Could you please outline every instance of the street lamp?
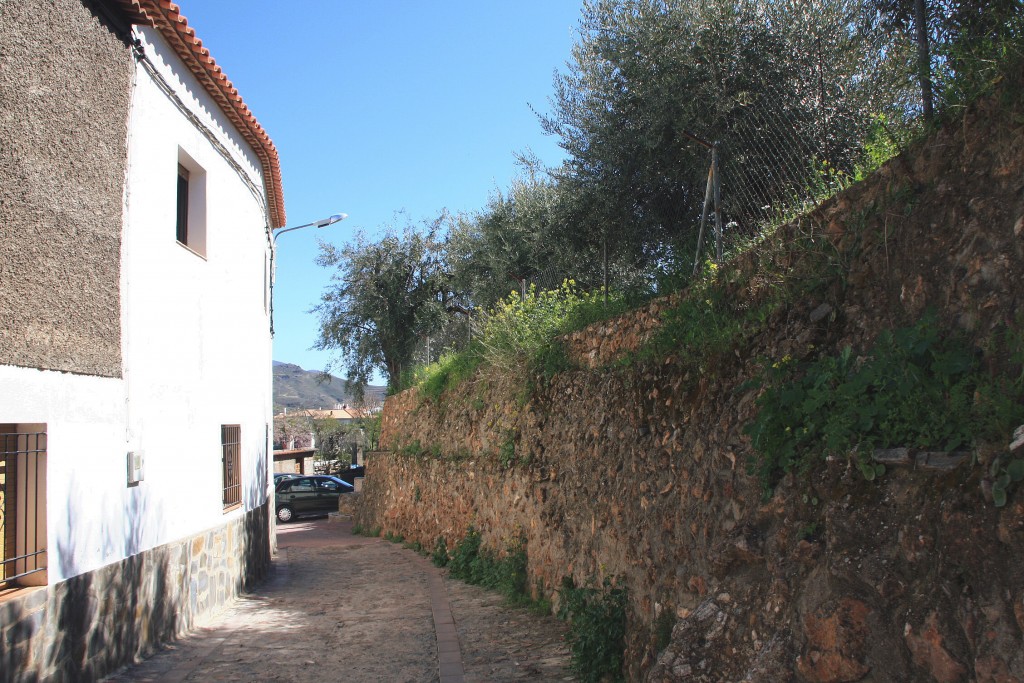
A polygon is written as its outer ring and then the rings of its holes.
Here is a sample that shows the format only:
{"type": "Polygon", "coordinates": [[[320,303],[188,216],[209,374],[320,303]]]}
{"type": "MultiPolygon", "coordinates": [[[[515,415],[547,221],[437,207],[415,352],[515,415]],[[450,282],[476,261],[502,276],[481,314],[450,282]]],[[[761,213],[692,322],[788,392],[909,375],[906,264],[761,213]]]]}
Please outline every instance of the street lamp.
{"type": "Polygon", "coordinates": [[[320,220],[305,224],[278,230],[272,234],[270,242],[271,249],[270,252],[269,309],[270,319],[270,332],[272,339],[274,335],[274,320],[273,316],[274,308],[274,289],[276,269],[276,245],[278,237],[284,233],[309,227],[323,228],[348,218],[348,214],[343,213],[339,213],[320,220]]]}
{"type": "Polygon", "coordinates": [[[291,231],[314,226],[318,228],[322,228],[347,219],[349,214],[341,213],[332,215],[330,217],[302,225],[281,229],[273,234],[274,243],[276,244],[276,240],[280,235],[291,231]]]}

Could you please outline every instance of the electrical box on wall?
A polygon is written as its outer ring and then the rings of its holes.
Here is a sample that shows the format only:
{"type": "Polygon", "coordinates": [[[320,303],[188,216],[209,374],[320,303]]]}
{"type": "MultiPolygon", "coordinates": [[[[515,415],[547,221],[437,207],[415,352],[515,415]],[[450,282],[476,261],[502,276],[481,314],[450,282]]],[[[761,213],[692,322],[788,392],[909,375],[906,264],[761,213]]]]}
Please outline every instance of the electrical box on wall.
{"type": "Polygon", "coordinates": [[[142,451],[130,451],[127,455],[127,480],[128,486],[132,486],[136,485],[144,479],[144,455],[142,451]]]}

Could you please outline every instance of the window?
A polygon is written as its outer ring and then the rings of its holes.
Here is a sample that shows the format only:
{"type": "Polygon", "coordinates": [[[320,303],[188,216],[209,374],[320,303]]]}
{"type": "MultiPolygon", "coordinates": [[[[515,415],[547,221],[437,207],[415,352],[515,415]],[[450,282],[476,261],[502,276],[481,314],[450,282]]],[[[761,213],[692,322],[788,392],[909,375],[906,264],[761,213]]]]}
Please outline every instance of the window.
{"type": "Polygon", "coordinates": [[[280,493],[311,493],[315,490],[311,479],[305,478],[294,479],[283,482],[280,489],[277,491],[280,493]]]}
{"type": "Polygon", "coordinates": [[[22,586],[38,586],[47,584],[46,499],[46,424],[0,424],[0,546],[3,550],[0,565],[0,589],[22,586]]]}
{"type": "Polygon", "coordinates": [[[241,502],[240,431],[240,425],[221,425],[222,455],[223,506],[225,510],[238,506],[241,502]]]}
{"type": "Polygon", "coordinates": [[[188,169],[179,163],[178,168],[177,193],[176,232],[177,241],[184,244],[188,245],[188,203],[189,181],[190,175],[188,169]]]}
{"type": "Polygon", "coordinates": [[[175,216],[176,241],[202,257],[206,256],[206,174],[202,167],[179,147],[178,153],[175,216]]]}

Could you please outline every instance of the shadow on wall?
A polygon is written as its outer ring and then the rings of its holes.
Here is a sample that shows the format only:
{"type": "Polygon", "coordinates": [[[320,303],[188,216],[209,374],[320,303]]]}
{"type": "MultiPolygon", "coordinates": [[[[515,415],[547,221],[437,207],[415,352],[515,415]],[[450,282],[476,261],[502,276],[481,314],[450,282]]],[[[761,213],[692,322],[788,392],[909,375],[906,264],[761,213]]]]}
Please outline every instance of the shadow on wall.
{"type": "Polygon", "coordinates": [[[271,546],[270,541],[271,521],[268,465],[268,453],[265,439],[256,458],[256,471],[244,493],[245,506],[248,511],[244,517],[243,535],[243,545],[242,570],[239,580],[239,590],[250,590],[265,576],[271,560],[271,546]]]}
{"type": "MultiPolygon", "coordinates": [[[[250,590],[265,576],[270,560],[270,536],[268,454],[264,446],[256,459],[257,472],[245,490],[247,513],[221,530],[209,530],[194,537],[148,549],[144,544],[154,526],[160,524],[165,510],[135,488],[121,505],[109,511],[108,519],[123,518],[123,527],[103,527],[99,544],[102,558],[124,557],[128,558],[82,574],[80,556],[97,552],[90,541],[88,547],[72,532],[57,540],[54,557],[59,558],[60,575],[71,577],[49,588],[48,609],[32,612],[10,627],[0,642],[0,680],[45,680],[92,681],[152,652],[157,646],[170,641],[191,626],[196,612],[220,603],[245,590],[250,590]],[[218,583],[226,573],[234,574],[234,585],[218,583]],[[237,557],[205,556],[214,549],[237,557]],[[225,544],[211,540],[222,532],[230,541],[225,544]]],[[[84,517],[69,497],[64,513],[70,525],[84,517]]]]}
{"type": "MultiPolygon", "coordinates": [[[[127,559],[91,572],[72,577],[54,586],[54,599],[58,609],[50,619],[56,621],[48,631],[54,637],[44,654],[44,670],[52,671],[58,680],[93,680],[153,649],[154,645],[173,639],[183,625],[176,605],[184,598],[183,574],[185,558],[175,558],[167,548],[160,548],[151,553],[139,554],[147,520],[160,519],[160,510],[151,508],[145,496],[135,494],[123,505],[124,533],[120,538],[111,537],[109,529],[105,529],[102,544],[105,558],[123,552],[127,559]]],[[[74,560],[76,550],[74,535],[60,539],[58,546],[62,575],[76,572],[74,560]]],[[[69,501],[66,519],[77,519],[69,501]]]]}

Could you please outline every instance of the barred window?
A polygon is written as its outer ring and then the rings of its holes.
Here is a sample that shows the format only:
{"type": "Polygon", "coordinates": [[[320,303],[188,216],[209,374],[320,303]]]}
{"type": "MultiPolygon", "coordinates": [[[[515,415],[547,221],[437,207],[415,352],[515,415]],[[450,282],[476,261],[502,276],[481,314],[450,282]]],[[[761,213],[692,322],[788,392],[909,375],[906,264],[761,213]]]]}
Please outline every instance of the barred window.
{"type": "Polygon", "coordinates": [[[240,430],[240,425],[222,425],[221,429],[222,435],[222,472],[223,494],[223,507],[227,509],[237,506],[241,503],[240,430]]]}
{"type": "Polygon", "coordinates": [[[0,547],[2,554],[0,565],[0,589],[21,586],[45,585],[47,581],[46,490],[46,451],[47,445],[46,424],[0,424],[0,547]]]}

